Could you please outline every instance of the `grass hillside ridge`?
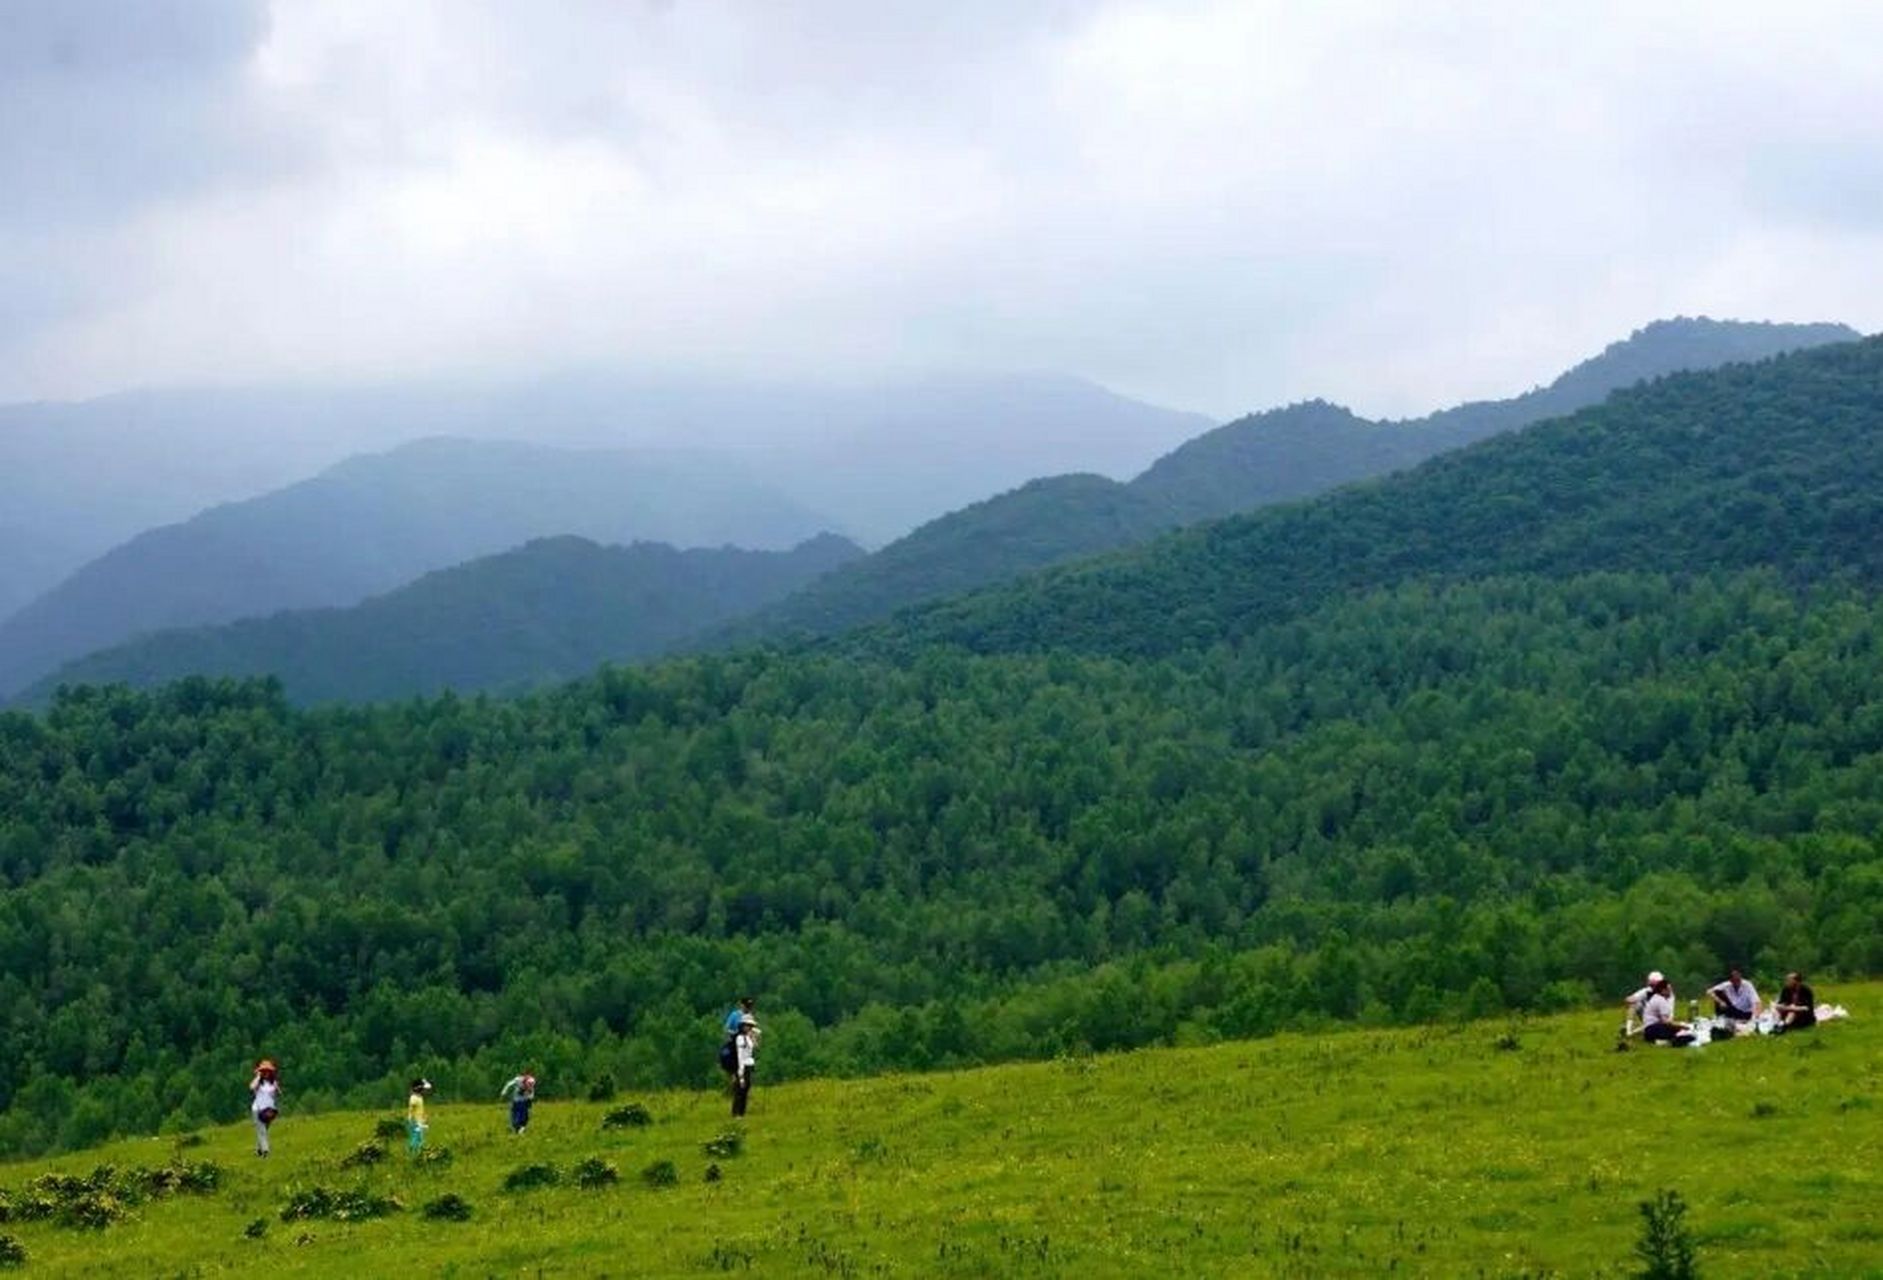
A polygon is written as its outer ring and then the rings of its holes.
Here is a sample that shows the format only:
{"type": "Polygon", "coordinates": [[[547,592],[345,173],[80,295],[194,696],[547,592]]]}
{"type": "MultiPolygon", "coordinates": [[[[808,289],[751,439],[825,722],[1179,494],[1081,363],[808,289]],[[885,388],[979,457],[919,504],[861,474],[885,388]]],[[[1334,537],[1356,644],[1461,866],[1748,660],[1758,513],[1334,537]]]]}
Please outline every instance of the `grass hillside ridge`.
{"type": "MultiPolygon", "coordinates": [[[[1690,1205],[1686,1223],[1706,1277],[1878,1274],[1883,1136],[1883,982],[1825,988],[1856,1015],[1808,1033],[1678,1050],[1611,1051],[1613,1014],[1591,1011],[1520,1020],[1309,1034],[927,1075],[759,1086],[736,1155],[708,1145],[732,1127],[718,1092],[641,1095],[651,1126],[604,1129],[612,1103],[569,1102],[546,1093],[525,1136],[512,1139],[496,1101],[434,1106],[429,1144],[449,1159],[414,1165],[397,1141],[373,1164],[356,1157],[386,1113],[283,1114],[270,1161],[254,1158],[247,1124],[214,1130],[180,1155],[224,1167],[217,1191],[149,1201],[99,1231],[19,1221],[0,1225],[27,1249],[29,1276],[356,1276],[367,1256],[374,1274],[595,1276],[752,1274],[997,1277],[1179,1275],[1632,1275],[1641,1201],[1672,1188],[1690,1205]],[[320,1189],[403,1205],[370,1220],[283,1219],[284,1208],[320,1189]],[[462,1222],[424,1212],[449,1196],[469,1209],[462,1222]]],[[[48,1161],[0,1165],[0,1184],[14,1190],[43,1174],[160,1165],[173,1158],[175,1138],[133,1140],[48,1161]]]]}

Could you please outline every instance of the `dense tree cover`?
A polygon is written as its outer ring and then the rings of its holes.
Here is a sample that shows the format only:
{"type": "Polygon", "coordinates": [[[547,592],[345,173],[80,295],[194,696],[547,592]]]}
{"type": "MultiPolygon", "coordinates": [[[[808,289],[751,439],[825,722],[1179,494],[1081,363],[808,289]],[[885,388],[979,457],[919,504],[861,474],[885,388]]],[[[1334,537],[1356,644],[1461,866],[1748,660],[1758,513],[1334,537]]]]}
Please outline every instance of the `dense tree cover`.
{"type": "Polygon", "coordinates": [[[631,1084],[710,1079],[714,1017],[735,992],[755,990],[768,1020],[767,1074],[862,1071],[1247,1034],[1341,1018],[1406,1020],[1618,993],[1652,963],[1693,981],[1729,963],[1857,973],[1883,966],[1883,604],[1850,587],[1799,593],[1775,575],[1671,580],[1648,576],[1528,577],[1374,592],[1170,661],[928,652],[903,665],[830,654],[746,654],[620,671],[512,702],[450,697],[367,709],[294,710],[275,684],[187,681],[147,695],[118,688],[68,691],[46,715],[0,714],[0,1146],[28,1150],[233,1113],[255,1054],[282,1060],[296,1106],[381,1100],[414,1068],[468,1094],[492,1089],[525,1058],[563,1090],[605,1072],[631,1084]]]}
{"type": "Polygon", "coordinates": [[[1127,484],[1092,475],[1067,475],[1041,480],[942,517],[732,627],[703,637],[704,646],[760,638],[833,634],[886,618],[899,609],[1012,579],[1028,572],[1143,542],[1177,527],[1320,494],[1339,485],[1408,467],[1451,449],[1599,403],[1615,390],[1681,370],[1706,369],[1860,337],[1843,325],[1744,323],[1685,318],[1652,323],[1546,385],[1509,399],[1469,403],[1404,422],[1369,421],[1326,401],[1312,401],[1244,417],[1205,433],[1165,455],[1127,484]]]}
{"type": "Polygon", "coordinates": [[[752,610],[863,554],[853,542],[825,533],[788,551],[750,551],[732,547],[679,549],[659,542],[612,548],[574,537],[553,538],[437,572],[350,608],[288,612],[219,626],[158,632],[70,663],[29,691],[23,701],[43,704],[62,683],[122,683],[145,687],[188,676],[279,676],[294,702],[374,701],[443,691],[516,691],[588,674],[605,662],[651,658],[692,633],[752,610]]]}
{"type": "Polygon", "coordinates": [[[1346,592],[1432,576],[1463,578],[1507,572],[1575,573],[1615,568],[1683,573],[1771,564],[1798,578],[1847,574],[1872,585],[1883,579],[1883,340],[1869,338],[1705,373],[1681,374],[1618,394],[1600,406],[1435,458],[1413,470],[1293,506],[1274,507],[1186,530],[1148,545],[918,609],[858,643],[881,651],[911,653],[941,641],[985,652],[1067,650],[1129,656],[1165,655],[1237,638],[1346,592]]]}

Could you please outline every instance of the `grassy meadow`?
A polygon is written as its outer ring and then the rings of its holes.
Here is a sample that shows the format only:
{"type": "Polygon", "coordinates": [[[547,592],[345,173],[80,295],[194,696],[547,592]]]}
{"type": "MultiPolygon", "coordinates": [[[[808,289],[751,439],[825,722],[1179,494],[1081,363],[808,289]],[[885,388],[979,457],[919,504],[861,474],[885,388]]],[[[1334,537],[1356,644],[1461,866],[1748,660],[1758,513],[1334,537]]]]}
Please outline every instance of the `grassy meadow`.
{"type": "Polygon", "coordinates": [[[145,1138],[49,1160],[0,1165],[0,1185],[16,1193],[35,1175],[213,1159],[227,1171],[218,1191],[147,1200],[102,1230],[17,1221],[0,1225],[28,1251],[23,1276],[617,1276],[672,1275],[944,1276],[1275,1275],[1587,1276],[1632,1274],[1641,1200],[1666,1187],[1683,1194],[1702,1276],[1883,1276],[1883,1021],[1883,983],[1820,987],[1855,1016],[1807,1035],[1713,1045],[1697,1051],[1615,1051],[1609,1013],[1385,1031],[1350,1031],[917,1076],[757,1087],[739,1155],[709,1157],[702,1146],[733,1127],[716,1092],[652,1094],[605,1105],[556,1100],[549,1080],[529,1133],[513,1140],[498,1102],[436,1103],[429,1143],[452,1153],[441,1167],[414,1166],[394,1139],[383,1162],[361,1169],[339,1163],[372,1134],[378,1114],[283,1115],[270,1161],[256,1160],[247,1123],[206,1132],[199,1146],[145,1138]],[[404,1210],[366,1221],[281,1220],[291,1194],[318,1185],[397,1197],[404,1210]],[[532,1161],[558,1165],[560,1185],[507,1192],[505,1176],[532,1161]],[[614,1164],[620,1182],[590,1190],[573,1185],[573,1166],[589,1156],[614,1164]],[[645,1104],[653,1124],[604,1132],[603,1114],[629,1100],[645,1104]],[[427,1219],[420,1208],[449,1192],[470,1204],[466,1221],[427,1219]],[[670,1160],[678,1182],[655,1188],[642,1170],[670,1160]]]}

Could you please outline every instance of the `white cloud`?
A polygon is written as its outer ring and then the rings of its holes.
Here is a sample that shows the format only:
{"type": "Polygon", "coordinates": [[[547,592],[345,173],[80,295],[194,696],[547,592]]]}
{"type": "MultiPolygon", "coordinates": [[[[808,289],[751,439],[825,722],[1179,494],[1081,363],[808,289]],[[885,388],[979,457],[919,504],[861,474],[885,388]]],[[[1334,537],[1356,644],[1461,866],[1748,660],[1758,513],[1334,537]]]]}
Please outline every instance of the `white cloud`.
{"type": "MultiPolygon", "coordinates": [[[[0,311],[0,396],[91,393],[131,384],[375,377],[605,362],[708,373],[837,376],[916,368],[1053,368],[1221,415],[1300,396],[1330,394],[1371,412],[1409,412],[1522,388],[1648,319],[1676,312],[1882,324],[1883,210],[1871,197],[1883,172],[1883,91],[1865,57],[1883,35],[1883,9],[1838,2],[1780,15],[1767,5],[1126,3],[922,6],[297,0],[203,38],[216,71],[171,89],[242,127],[206,129],[174,166],[190,180],[125,184],[101,217],[0,219],[0,279],[17,301],[0,311]],[[231,31],[251,34],[230,71],[231,31]]],[[[150,108],[149,78],[107,73],[89,87],[150,108]]],[[[5,65],[9,101],[40,101],[47,73],[5,65]]],[[[0,166],[28,155],[0,132],[0,166]]]]}

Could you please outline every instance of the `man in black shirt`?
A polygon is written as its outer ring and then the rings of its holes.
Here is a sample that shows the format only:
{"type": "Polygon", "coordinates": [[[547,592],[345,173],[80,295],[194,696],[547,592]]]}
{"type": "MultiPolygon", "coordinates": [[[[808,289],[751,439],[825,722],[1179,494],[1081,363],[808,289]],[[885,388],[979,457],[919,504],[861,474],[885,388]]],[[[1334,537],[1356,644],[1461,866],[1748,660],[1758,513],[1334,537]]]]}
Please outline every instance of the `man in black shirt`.
{"type": "Polygon", "coordinates": [[[1779,1021],[1776,1030],[1780,1032],[1807,1029],[1815,1026],[1815,993],[1804,981],[1801,973],[1793,971],[1787,975],[1786,982],[1774,1005],[1779,1021]]]}

